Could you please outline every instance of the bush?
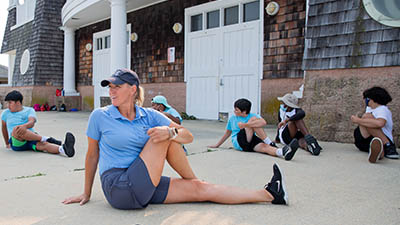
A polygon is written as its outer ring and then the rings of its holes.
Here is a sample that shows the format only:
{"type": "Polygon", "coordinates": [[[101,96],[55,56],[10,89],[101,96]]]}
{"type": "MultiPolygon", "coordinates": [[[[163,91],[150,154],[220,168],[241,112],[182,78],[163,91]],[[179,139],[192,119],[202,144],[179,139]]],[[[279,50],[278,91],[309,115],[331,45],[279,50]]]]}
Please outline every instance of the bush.
{"type": "Polygon", "coordinates": [[[182,111],[181,116],[183,120],[196,120],[197,118],[195,116],[191,115],[190,116],[185,112],[183,112],[182,111]]]}

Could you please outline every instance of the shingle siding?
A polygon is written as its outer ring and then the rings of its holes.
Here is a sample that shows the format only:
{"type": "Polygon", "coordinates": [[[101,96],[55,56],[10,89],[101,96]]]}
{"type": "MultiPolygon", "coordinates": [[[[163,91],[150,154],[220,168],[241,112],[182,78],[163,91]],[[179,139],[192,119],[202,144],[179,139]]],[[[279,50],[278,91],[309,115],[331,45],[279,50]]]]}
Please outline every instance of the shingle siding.
{"type": "Polygon", "coordinates": [[[302,67],[305,70],[334,69],[347,68],[357,68],[391,66],[399,65],[398,55],[400,54],[399,44],[400,42],[400,28],[389,27],[381,24],[370,18],[368,14],[363,7],[362,0],[354,0],[350,1],[346,0],[333,1],[329,0],[309,0],[309,15],[306,33],[306,39],[311,40],[311,44],[307,48],[302,67]]]}
{"type": "Polygon", "coordinates": [[[12,50],[16,50],[16,54],[12,84],[14,86],[49,85],[62,86],[63,82],[63,52],[64,34],[59,28],[61,25],[61,9],[66,0],[56,0],[52,1],[42,0],[37,0],[36,4],[34,20],[12,30],[10,28],[16,24],[16,8],[11,9],[9,13],[1,52],[4,53],[12,50]],[[27,48],[30,52],[30,61],[28,71],[23,75],[20,74],[20,62],[22,54],[27,48]]]}

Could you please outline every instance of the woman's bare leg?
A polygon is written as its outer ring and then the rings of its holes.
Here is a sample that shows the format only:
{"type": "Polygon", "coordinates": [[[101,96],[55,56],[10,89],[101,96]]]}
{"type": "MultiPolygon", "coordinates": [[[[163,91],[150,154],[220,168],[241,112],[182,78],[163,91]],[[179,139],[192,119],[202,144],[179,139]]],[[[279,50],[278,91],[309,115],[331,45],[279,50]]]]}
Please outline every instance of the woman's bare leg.
{"type": "Polygon", "coordinates": [[[185,155],[183,150],[179,149],[177,145],[181,145],[179,144],[168,140],[156,143],[155,143],[151,137],[146,144],[142,151],[139,155],[144,162],[146,166],[153,184],[154,186],[158,185],[162,174],[165,162],[167,158],[168,152],[171,151],[171,153],[168,157],[169,163],[174,170],[185,179],[194,179],[195,176],[191,168],[185,155]]]}
{"type": "Polygon", "coordinates": [[[187,179],[195,179],[196,177],[191,167],[190,166],[188,159],[183,149],[182,144],[172,141],[171,142],[168,149],[166,158],[169,164],[182,178],[187,179]]]}
{"type": "Polygon", "coordinates": [[[190,180],[171,178],[170,184],[168,192],[166,199],[164,203],[194,202],[198,202],[209,201],[218,203],[229,204],[251,203],[256,202],[271,202],[274,198],[269,192],[264,189],[256,190],[251,190],[240,188],[222,185],[211,184],[197,179],[190,180]]]}

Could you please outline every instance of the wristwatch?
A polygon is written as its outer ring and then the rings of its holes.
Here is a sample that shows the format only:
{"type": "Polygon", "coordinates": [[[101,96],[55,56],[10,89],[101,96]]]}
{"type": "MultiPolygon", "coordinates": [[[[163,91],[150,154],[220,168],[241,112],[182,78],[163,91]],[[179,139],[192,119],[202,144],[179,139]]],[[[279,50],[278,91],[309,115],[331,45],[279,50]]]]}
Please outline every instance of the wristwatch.
{"type": "Polygon", "coordinates": [[[178,129],[177,128],[173,128],[172,132],[173,130],[173,135],[171,139],[175,139],[178,135],[178,129]]]}

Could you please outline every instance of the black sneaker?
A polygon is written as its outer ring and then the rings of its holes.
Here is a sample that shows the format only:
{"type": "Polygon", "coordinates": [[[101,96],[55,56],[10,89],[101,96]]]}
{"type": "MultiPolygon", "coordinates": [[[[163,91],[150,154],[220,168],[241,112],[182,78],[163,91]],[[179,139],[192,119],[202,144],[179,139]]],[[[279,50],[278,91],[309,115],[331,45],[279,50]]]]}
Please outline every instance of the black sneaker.
{"type": "Polygon", "coordinates": [[[277,146],[275,142],[271,142],[269,145],[273,147],[277,148],[277,146]]]}
{"type": "Polygon", "coordinates": [[[390,145],[385,145],[384,148],[384,155],[386,158],[393,159],[399,159],[399,155],[397,151],[396,152],[396,147],[395,145],[391,143],[390,145]]]}
{"type": "Polygon", "coordinates": [[[299,146],[298,140],[295,137],[290,143],[282,148],[282,152],[285,159],[286,160],[291,160],[295,154],[299,146]]]}
{"type": "Polygon", "coordinates": [[[75,143],[75,138],[73,134],[67,131],[64,143],[62,146],[66,155],[69,157],[73,157],[75,153],[74,145],[75,143]]]}
{"type": "Polygon", "coordinates": [[[322,150],[321,146],[319,145],[317,141],[312,135],[308,134],[304,136],[304,138],[307,144],[307,148],[310,153],[316,156],[318,156],[319,155],[321,150],[322,150]]]}
{"type": "Polygon", "coordinates": [[[56,139],[52,137],[51,137],[47,139],[46,142],[58,145],[61,145],[63,143],[61,141],[56,139]]]}
{"type": "Polygon", "coordinates": [[[281,204],[288,205],[288,196],[286,190],[286,188],[282,173],[278,165],[274,163],[273,168],[273,176],[268,184],[267,183],[264,187],[274,198],[274,199],[271,204],[281,204]]]}

